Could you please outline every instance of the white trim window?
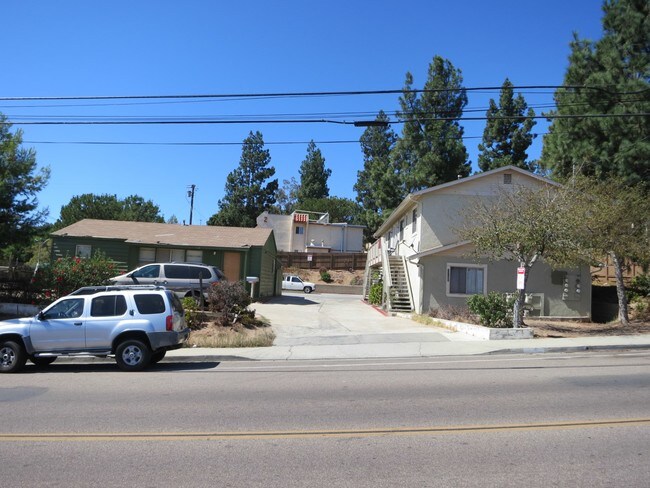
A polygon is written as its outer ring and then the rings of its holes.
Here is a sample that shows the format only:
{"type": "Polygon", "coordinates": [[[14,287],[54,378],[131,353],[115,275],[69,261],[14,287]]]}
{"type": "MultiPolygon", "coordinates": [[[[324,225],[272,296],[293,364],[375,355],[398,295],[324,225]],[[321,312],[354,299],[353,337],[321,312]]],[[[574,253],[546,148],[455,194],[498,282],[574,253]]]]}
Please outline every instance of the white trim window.
{"type": "Polygon", "coordinates": [[[447,286],[446,288],[447,296],[455,296],[462,297],[477,294],[485,294],[487,286],[487,265],[474,265],[451,263],[447,263],[447,286]]]}
{"type": "Polygon", "coordinates": [[[83,244],[77,244],[75,250],[75,257],[86,259],[91,258],[91,254],[92,249],[91,245],[83,244]]]}

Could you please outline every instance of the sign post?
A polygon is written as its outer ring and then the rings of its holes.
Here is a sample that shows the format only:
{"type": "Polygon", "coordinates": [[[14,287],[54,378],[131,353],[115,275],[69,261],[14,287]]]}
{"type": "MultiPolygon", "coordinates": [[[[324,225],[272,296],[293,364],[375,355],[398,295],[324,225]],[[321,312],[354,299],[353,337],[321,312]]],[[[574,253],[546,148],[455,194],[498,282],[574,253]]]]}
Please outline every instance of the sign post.
{"type": "Polygon", "coordinates": [[[522,291],[525,287],[525,268],[523,267],[518,267],[517,270],[517,289],[522,291]]]}

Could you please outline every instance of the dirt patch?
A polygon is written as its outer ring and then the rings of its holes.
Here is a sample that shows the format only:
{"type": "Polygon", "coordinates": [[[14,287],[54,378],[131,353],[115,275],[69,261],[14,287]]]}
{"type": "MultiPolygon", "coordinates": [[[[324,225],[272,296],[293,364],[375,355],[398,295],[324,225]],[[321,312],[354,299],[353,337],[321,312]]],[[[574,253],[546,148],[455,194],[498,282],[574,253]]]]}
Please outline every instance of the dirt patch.
{"type": "Polygon", "coordinates": [[[570,321],[553,321],[545,320],[525,319],[525,324],[534,329],[535,337],[547,337],[551,338],[562,337],[608,336],[613,335],[627,335],[650,334],[650,321],[633,320],[628,327],[622,326],[619,322],[601,323],[570,321]]]}
{"type": "MultiPolygon", "coordinates": [[[[350,285],[359,285],[363,283],[364,271],[362,270],[355,270],[351,271],[345,270],[327,270],[332,280],[329,284],[350,285]]],[[[314,283],[314,284],[325,283],[321,278],[319,269],[309,269],[287,268],[283,268],[283,273],[288,274],[294,274],[299,276],[304,281],[308,281],[314,283]]]]}

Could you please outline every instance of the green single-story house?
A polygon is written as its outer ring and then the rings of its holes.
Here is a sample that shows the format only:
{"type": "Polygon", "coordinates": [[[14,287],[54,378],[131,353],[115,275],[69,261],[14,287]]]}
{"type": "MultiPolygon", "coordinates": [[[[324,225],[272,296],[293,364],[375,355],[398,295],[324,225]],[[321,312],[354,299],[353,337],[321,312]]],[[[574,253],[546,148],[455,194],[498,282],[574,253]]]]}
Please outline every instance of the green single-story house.
{"type": "MultiPolygon", "coordinates": [[[[248,277],[260,278],[254,288],[254,298],[281,295],[282,264],[277,260],[276,244],[272,229],[187,225],[140,222],[85,219],[52,233],[52,259],[68,256],[89,257],[99,250],[115,262],[119,271],[123,273],[143,265],[156,262],[190,262],[218,266],[230,281],[247,281],[248,277]]],[[[250,282],[245,285],[250,290],[250,282]]]]}

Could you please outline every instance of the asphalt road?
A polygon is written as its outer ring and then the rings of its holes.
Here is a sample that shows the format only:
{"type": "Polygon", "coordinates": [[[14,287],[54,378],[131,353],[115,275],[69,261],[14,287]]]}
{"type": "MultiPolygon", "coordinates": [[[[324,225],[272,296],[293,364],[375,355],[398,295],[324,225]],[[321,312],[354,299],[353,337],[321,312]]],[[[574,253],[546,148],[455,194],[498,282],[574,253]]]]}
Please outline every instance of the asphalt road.
{"type": "Polygon", "coordinates": [[[24,374],[1,376],[0,479],[7,486],[273,486],[294,487],[347,486],[351,487],[440,486],[647,486],[650,475],[650,352],[623,352],[616,354],[580,354],[436,358],[404,360],[274,362],[164,363],[142,373],[120,373],[113,364],[55,364],[44,372],[29,367],[24,374]]]}

